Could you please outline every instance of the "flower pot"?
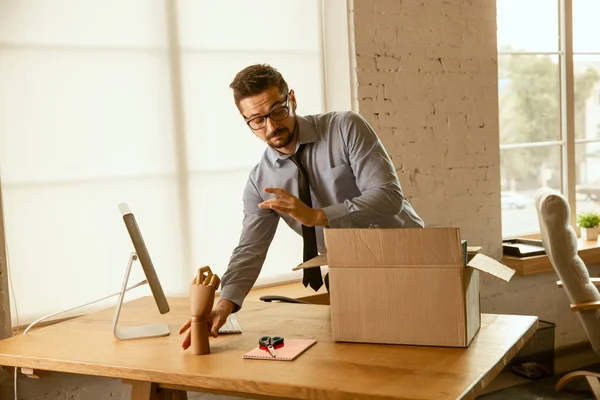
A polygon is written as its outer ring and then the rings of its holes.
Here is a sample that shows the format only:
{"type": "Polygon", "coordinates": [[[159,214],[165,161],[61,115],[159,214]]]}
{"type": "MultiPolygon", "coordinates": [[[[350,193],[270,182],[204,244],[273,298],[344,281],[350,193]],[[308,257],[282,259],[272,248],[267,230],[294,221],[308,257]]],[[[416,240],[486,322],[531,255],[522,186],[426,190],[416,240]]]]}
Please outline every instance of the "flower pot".
{"type": "Polygon", "coordinates": [[[581,237],[583,240],[592,241],[597,241],[598,239],[599,228],[597,227],[595,228],[581,228],[581,237]]]}

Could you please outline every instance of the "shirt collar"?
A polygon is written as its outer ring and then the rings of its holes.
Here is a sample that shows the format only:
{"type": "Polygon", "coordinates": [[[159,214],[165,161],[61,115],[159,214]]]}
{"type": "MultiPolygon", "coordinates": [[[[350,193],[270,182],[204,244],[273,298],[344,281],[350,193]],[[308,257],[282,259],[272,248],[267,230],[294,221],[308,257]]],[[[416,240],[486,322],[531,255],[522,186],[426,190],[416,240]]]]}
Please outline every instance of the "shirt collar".
{"type": "MultiPolygon", "coordinates": [[[[305,118],[297,115],[298,131],[298,138],[296,146],[296,152],[301,144],[304,144],[316,142],[319,140],[317,133],[314,128],[312,124],[305,118]]],[[[275,165],[281,160],[289,158],[289,156],[281,153],[269,146],[268,145],[267,152],[268,156],[273,165],[275,165]]]]}

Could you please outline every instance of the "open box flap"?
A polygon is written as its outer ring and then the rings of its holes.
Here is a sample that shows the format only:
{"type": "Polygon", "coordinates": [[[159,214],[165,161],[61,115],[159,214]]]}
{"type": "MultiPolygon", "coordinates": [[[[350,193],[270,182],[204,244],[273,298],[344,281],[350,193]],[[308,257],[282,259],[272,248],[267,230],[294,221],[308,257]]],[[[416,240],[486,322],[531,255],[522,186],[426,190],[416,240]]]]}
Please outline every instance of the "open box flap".
{"type": "Polygon", "coordinates": [[[503,280],[507,282],[511,279],[515,272],[516,271],[508,267],[489,257],[482,254],[476,254],[467,264],[467,266],[478,270],[486,273],[503,280]]]}
{"type": "Polygon", "coordinates": [[[292,269],[293,271],[297,271],[302,269],[315,267],[320,266],[327,266],[328,264],[327,259],[327,255],[325,254],[323,255],[319,255],[297,266],[292,269]]]}

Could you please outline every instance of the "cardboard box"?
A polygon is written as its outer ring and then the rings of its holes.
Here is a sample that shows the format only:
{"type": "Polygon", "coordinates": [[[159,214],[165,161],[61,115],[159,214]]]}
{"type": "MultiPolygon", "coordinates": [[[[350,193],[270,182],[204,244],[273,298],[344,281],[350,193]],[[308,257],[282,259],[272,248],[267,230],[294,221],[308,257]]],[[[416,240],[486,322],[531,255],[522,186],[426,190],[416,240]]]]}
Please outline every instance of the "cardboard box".
{"type": "Polygon", "coordinates": [[[513,270],[482,254],[473,254],[466,265],[465,244],[461,242],[459,228],[387,229],[329,229],[324,230],[327,254],[308,261],[295,269],[319,265],[329,265],[331,319],[333,339],[338,341],[438,346],[467,347],[480,327],[479,270],[508,282],[514,273],[513,270]]]}

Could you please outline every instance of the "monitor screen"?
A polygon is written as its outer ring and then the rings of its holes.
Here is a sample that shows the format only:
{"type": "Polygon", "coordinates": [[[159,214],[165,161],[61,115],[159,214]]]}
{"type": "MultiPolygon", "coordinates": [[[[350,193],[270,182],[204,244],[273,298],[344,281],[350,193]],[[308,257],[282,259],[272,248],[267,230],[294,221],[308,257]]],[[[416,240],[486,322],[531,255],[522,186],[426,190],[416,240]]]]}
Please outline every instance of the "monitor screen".
{"type": "Polygon", "coordinates": [[[135,218],[129,207],[126,203],[119,204],[119,208],[122,214],[124,222],[130,237],[133,243],[134,247],[156,303],[161,314],[169,312],[169,306],[156,272],[146,246],[135,218]]]}

